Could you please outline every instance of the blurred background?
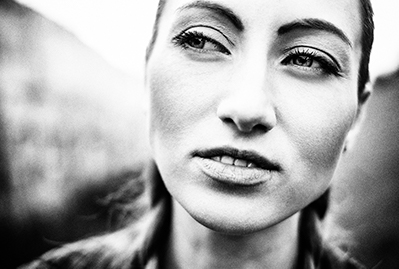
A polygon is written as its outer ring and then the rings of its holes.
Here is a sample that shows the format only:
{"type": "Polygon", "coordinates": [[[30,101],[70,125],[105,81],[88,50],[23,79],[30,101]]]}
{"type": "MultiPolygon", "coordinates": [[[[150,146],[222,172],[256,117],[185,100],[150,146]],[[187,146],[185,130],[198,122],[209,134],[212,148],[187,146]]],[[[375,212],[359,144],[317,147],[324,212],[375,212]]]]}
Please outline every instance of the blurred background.
{"type": "MultiPolygon", "coordinates": [[[[151,32],[157,1],[107,0],[0,0],[0,243],[2,251],[0,268],[13,268],[34,258],[53,247],[109,230],[109,210],[105,202],[107,195],[135,177],[148,157],[148,151],[142,107],[144,54],[151,32]]],[[[371,268],[399,268],[399,92],[399,36],[396,32],[399,22],[399,1],[385,0],[374,0],[376,28],[376,38],[371,65],[374,92],[368,106],[358,140],[341,161],[334,183],[331,212],[325,226],[332,241],[346,245],[345,249],[371,268]]]]}

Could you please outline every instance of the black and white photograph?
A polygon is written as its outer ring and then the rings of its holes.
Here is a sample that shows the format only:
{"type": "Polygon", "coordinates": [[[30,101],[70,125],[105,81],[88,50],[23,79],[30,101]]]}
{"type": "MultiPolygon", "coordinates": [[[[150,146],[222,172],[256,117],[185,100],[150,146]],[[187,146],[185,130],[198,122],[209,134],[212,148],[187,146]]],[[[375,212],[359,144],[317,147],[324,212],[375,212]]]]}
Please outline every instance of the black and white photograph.
{"type": "Polygon", "coordinates": [[[398,0],[113,0],[0,0],[0,269],[374,269],[399,269],[399,4],[398,0]]]}

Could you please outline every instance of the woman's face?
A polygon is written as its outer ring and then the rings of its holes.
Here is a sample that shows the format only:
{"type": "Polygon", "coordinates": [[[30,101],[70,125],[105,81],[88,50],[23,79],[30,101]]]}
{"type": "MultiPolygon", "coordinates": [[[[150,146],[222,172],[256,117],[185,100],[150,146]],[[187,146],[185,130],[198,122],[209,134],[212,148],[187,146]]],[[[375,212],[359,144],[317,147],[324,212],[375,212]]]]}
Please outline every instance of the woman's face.
{"type": "Polygon", "coordinates": [[[147,84],[150,96],[150,139],[154,157],[167,188],[171,194],[191,216],[206,226],[219,231],[235,233],[249,233],[269,227],[296,213],[318,197],[327,189],[342,151],[344,142],[356,119],[358,107],[357,78],[361,53],[360,37],[361,27],[358,1],[348,0],[250,0],[215,0],[209,1],[167,0],[159,25],[158,36],[147,66],[147,84]]]}

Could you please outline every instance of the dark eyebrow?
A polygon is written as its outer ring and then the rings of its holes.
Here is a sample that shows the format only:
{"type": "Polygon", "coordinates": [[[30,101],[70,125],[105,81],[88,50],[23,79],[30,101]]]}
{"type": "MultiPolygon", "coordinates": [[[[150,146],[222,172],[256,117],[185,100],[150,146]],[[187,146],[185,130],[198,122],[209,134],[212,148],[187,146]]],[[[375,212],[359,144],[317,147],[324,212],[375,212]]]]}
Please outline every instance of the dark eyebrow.
{"type": "Polygon", "coordinates": [[[352,45],[349,39],[342,30],[337,27],[331,23],[323,20],[310,18],[311,19],[305,19],[297,20],[282,26],[278,29],[278,35],[283,35],[292,31],[299,29],[309,29],[320,30],[328,32],[333,34],[337,36],[341,39],[351,47],[352,47],[352,45]]]}
{"type": "Polygon", "coordinates": [[[244,26],[242,22],[238,16],[230,9],[226,7],[216,3],[214,3],[207,1],[197,1],[192,3],[182,6],[184,7],[179,8],[180,11],[192,8],[207,9],[217,13],[217,14],[226,18],[241,32],[244,30],[244,26]]]}

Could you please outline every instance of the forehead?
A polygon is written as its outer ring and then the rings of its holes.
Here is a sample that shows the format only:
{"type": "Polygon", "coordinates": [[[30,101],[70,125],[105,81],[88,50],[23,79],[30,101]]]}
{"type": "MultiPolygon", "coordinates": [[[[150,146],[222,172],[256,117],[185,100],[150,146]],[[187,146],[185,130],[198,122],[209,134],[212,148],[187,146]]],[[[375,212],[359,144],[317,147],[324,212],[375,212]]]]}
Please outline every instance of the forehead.
{"type": "Polygon", "coordinates": [[[173,22],[173,20],[189,12],[207,12],[206,8],[198,8],[198,6],[215,5],[226,8],[232,12],[238,17],[243,24],[244,28],[248,30],[256,28],[256,30],[262,29],[266,30],[270,29],[272,30],[277,28],[281,25],[294,21],[304,19],[319,19],[330,23],[342,31],[349,39],[354,47],[360,46],[361,30],[360,1],[356,0],[277,0],[211,0],[206,1],[186,0],[165,0],[166,4],[164,8],[162,16],[168,21],[173,22]]]}

